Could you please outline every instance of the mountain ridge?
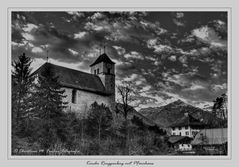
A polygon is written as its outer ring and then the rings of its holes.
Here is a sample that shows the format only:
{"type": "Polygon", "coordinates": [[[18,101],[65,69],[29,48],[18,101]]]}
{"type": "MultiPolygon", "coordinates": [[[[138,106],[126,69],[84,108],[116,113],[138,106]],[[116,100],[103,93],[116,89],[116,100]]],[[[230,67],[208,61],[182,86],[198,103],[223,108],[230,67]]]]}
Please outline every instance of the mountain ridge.
{"type": "Polygon", "coordinates": [[[191,105],[184,102],[180,100],[177,100],[164,106],[158,107],[152,107],[140,109],[141,110],[137,111],[154,122],[159,126],[165,128],[167,128],[179,119],[183,118],[186,112],[187,113],[188,113],[198,120],[200,120],[209,127],[211,128],[215,127],[220,126],[222,120],[218,118],[217,118],[211,113],[200,108],[191,105]]]}

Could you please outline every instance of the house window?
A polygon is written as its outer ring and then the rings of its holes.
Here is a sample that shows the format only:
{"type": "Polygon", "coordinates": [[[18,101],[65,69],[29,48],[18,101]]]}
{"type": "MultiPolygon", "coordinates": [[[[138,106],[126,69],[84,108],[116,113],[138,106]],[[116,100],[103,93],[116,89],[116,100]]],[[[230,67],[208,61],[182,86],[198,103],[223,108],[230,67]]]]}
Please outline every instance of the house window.
{"type": "Polygon", "coordinates": [[[172,129],[174,132],[175,128],[175,127],[173,127],[172,129]]]}
{"type": "Polygon", "coordinates": [[[180,130],[181,130],[181,127],[177,128],[180,130]]]}
{"type": "Polygon", "coordinates": [[[174,132],[172,135],[176,135],[174,132]]]}
{"type": "Polygon", "coordinates": [[[185,129],[188,129],[188,126],[185,126],[185,129]]]}
{"type": "Polygon", "coordinates": [[[77,93],[75,89],[73,89],[72,92],[72,103],[76,103],[76,93],[77,93]]]}
{"type": "Polygon", "coordinates": [[[179,132],[179,136],[181,136],[181,132],[179,132]]]}
{"type": "Polygon", "coordinates": [[[99,74],[99,69],[97,69],[97,74],[99,74]]]}
{"type": "Polygon", "coordinates": [[[94,70],[94,74],[96,74],[96,70],[94,70]]]}
{"type": "Polygon", "coordinates": [[[107,71],[108,74],[110,74],[110,68],[108,68],[107,71]]]}
{"type": "Polygon", "coordinates": [[[185,132],[185,133],[188,137],[189,133],[189,132],[185,132]]]}

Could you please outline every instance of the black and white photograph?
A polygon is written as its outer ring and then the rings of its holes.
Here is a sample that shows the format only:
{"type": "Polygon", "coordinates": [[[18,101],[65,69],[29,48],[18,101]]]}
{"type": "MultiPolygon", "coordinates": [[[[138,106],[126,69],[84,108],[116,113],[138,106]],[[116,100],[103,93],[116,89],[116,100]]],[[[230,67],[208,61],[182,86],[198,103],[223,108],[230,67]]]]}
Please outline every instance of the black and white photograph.
{"type": "Polygon", "coordinates": [[[11,10],[10,15],[10,47],[11,52],[9,65],[10,75],[10,131],[10,153],[12,157],[17,156],[76,156],[166,156],[175,157],[179,156],[202,157],[208,156],[227,157],[229,153],[229,146],[231,142],[229,137],[231,112],[228,100],[230,95],[229,88],[229,30],[229,15],[227,10],[204,10],[200,11],[186,10],[136,10],[127,11],[119,10],[57,10],[11,10]]]}

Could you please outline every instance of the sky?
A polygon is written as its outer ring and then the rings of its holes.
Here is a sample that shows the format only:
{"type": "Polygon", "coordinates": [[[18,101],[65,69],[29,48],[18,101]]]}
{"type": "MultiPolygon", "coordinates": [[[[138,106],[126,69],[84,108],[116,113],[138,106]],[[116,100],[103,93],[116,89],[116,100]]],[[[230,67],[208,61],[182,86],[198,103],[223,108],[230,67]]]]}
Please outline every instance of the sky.
{"type": "Polygon", "coordinates": [[[157,11],[153,12],[141,11],[123,12],[125,11],[95,12],[72,11],[52,12],[25,12],[12,12],[11,28],[12,34],[11,46],[12,48],[12,61],[16,60],[19,55],[23,53],[32,58],[32,69],[33,71],[46,62],[49,56],[49,62],[55,64],[75,69],[86,72],[90,72],[89,66],[99,55],[103,53],[103,46],[105,46],[105,52],[116,64],[116,85],[126,82],[130,82],[136,98],[135,103],[139,104],[137,109],[148,107],[158,107],[169,103],[179,99],[185,102],[201,108],[212,106],[214,99],[222,94],[227,92],[227,63],[228,59],[227,54],[228,47],[227,32],[227,12],[198,12],[175,11],[163,12],[157,11]]]}

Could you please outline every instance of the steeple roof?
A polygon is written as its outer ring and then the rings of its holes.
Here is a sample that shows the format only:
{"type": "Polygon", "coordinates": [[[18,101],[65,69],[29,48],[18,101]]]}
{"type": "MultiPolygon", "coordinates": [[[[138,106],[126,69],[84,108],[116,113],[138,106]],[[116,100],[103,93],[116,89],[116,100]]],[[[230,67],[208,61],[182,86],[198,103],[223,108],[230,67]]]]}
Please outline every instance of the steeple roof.
{"type": "Polygon", "coordinates": [[[94,63],[89,66],[91,67],[99,63],[103,62],[111,64],[116,64],[105,54],[107,53],[104,53],[98,57],[94,63]]]}

